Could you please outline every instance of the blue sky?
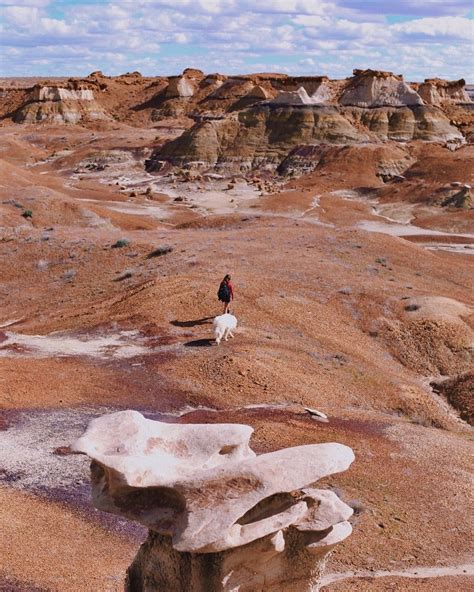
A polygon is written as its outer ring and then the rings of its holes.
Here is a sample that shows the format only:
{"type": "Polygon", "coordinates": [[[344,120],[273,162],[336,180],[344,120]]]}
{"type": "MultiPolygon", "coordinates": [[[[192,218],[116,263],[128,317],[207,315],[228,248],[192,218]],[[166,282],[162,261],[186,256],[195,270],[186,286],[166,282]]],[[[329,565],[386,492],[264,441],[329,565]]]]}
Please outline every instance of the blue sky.
{"type": "Polygon", "coordinates": [[[278,71],[292,74],[323,75],[338,78],[350,75],[354,67],[389,70],[404,74],[408,80],[417,80],[437,76],[450,79],[463,77],[474,83],[474,21],[473,0],[365,0],[0,0],[1,76],[82,76],[98,69],[110,75],[138,70],[144,75],[177,74],[187,67],[196,67],[208,72],[238,73],[278,71]]]}

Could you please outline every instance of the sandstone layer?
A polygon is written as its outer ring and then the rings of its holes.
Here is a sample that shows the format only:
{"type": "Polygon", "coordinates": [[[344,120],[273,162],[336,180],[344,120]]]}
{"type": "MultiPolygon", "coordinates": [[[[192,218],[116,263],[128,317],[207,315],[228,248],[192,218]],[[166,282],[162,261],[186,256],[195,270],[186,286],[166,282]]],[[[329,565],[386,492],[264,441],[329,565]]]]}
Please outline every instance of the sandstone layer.
{"type": "MultiPolygon", "coordinates": [[[[454,81],[428,79],[423,83],[407,83],[402,76],[391,73],[371,70],[355,70],[353,77],[342,80],[331,80],[325,76],[292,76],[268,73],[234,76],[219,74],[205,74],[201,71],[187,68],[181,75],[146,77],[136,71],[113,77],[96,71],[84,78],[60,79],[31,79],[32,85],[28,88],[28,79],[16,81],[4,80],[0,95],[0,117],[11,118],[18,122],[87,121],[89,117],[103,119],[99,107],[116,121],[123,121],[139,126],[177,117],[182,125],[189,126],[189,118],[197,116],[221,116],[267,101],[276,101],[280,105],[303,104],[351,106],[362,108],[411,107],[427,104],[437,107],[456,125],[466,126],[464,119],[469,118],[471,102],[465,90],[464,80],[454,81]],[[48,109],[35,107],[36,111],[26,117],[23,113],[26,103],[39,103],[49,96],[55,102],[60,94],[63,100],[91,101],[91,92],[96,105],[93,110],[85,106],[80,119],[73,115],[63,118],[57,108],[49,106],[51,113],[48,118],[48,109]],[[457,112],[452,118],[454,108],[457,112]]],[[[67,105],[66,111],[71,111],[71,105],[67,105]]]]}
{"type": "Polygon", "coordinates": [[[301,104],[286,93],[280,95],[283,104],[277,99],[266,104],[250,108],[226,117],[197,123],[177,139],[157,149],[148,163],[148,170],[160,170],[164,161],[177,165],[216,167],[240,170],[269,166],[275,169],[289,153],[296,148],[327,143],[345,145],[384,141],[407,142],[418,140],[442,143],[451,146],[460,146],[464,141],[463,136],[438,109],[426,106],[369,109],[329,106],[312,104],[305,91],[303,98],[296,92],[301,104]]]}
{"type": "Polygon", "coordinates": [[[36,85],[26,99],[26,104],[14,113],[14,121],[18,123],[75,123],[110,119],[110,117],[95,99],[93,90],[89,88],[76,88],[71,84],[71,88],[55,86],[46,86],[36,85]]]}

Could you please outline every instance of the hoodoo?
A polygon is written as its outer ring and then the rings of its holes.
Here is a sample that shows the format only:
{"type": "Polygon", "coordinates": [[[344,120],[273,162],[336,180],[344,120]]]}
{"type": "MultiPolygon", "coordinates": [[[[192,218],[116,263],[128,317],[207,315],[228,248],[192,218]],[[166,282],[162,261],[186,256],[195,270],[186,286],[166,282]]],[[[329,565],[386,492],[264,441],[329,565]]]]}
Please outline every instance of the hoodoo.
{"type": "Polygon", "coordinates": [[[346,446],[334,443],[299,446],[257,456],[248,445],[253,428],[239,424],[189,425],[168,424],[146,419],[136,411],[124,411],[101,417],[92,421],[84,435],[73,444],[73,449],[92,457],[91,472],[94,504],[97,508],[135,520],[149,528],[149,534],[128,571],[126,587],[128,591],[222,592],[263,590],[267,592],[313,591],[317,589],[327,553],[351,533],[350,516],[354,512],[331,491],[309,486],[323,477],[346,470],[354,459],[353,451],[346,446]]]}

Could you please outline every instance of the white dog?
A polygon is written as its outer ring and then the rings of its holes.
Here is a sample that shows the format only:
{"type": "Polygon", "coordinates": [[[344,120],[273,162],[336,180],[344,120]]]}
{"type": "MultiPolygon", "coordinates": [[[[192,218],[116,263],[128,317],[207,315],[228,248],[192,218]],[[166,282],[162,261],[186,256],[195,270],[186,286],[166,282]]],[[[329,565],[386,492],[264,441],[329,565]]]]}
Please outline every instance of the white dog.
{"type": "Polygon", "coordinates": [[[229,313],[226,313],[219,316],[215,317],[213,322],[215,338],[217,345],[219,345],[223,337],[226,342],[229,336],[233,338],[234,336],[231,330],[235,330],[237,326],[237,321],[236,317],[229,313]]]}

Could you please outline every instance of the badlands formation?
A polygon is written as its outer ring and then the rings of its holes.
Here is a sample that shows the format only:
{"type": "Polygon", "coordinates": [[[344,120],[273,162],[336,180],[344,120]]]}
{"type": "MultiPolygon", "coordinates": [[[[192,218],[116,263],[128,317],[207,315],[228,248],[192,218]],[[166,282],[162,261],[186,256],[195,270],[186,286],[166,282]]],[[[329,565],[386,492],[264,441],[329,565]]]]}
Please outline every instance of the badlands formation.
{"type": "Polygon", "coordinates": [[[0,335],[1,556],[0,589],[7,591],[101,592],[106,591],[204,590],[357,592],[390,590],[439,592],[472,590],[472,440],[474,373],[474,209],[472,193],[474,162],[474,105],[463,80],[411,82],[394,73],[359,69],[346,80],[267,73],[229,76],[188,69],[178,76],[142,77],[138,71],[111,78],[97,71],[82,79],[0,79],[0,244],[2,260],[0,335]],[[235,338],[215,346],[212,319],[223,311],[215,293],[224,274],[231,273],[237,297],[230,310],[239,319],[235,338]]]}

